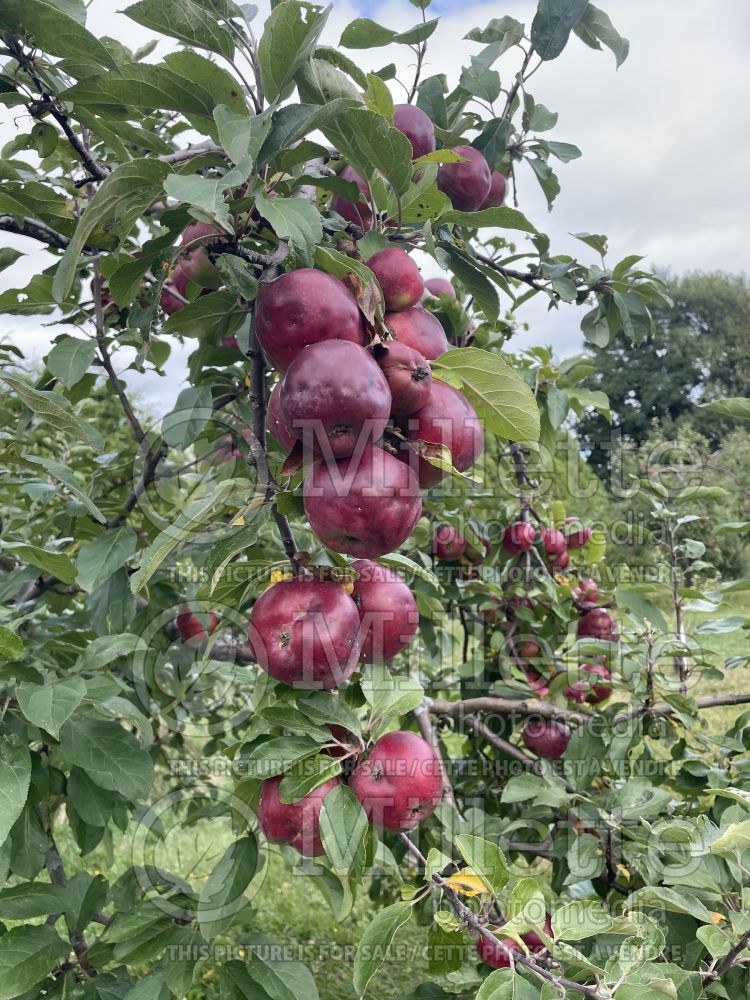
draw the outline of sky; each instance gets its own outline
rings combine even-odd
[[[558,125],[548,136],[580,146],[582,158],[556,167],[562,189],[551,215],[528,166],[518,172],[519,207],[537,227],[551,234],[553,253],[570,253],[594,263],[593,253],[569,234],[582,231],[608,234],[611,264],[630,253],[644,254],[648,265],[668,268],[676,273],[694,270],[750,271],[748,176],[750,172],[750,99],[746,79],[750,42],[750,4],[743,0],[598,0],[621,34],[630,39],[630,56],[618,71],[609,50],[593,51],[574,37],[560,58],[543,66],[528,85],[535,99],[559,114]],[[461,66],[479,47],[462,39],[469,29],[506,13],[530,24],[536,4],[527,0],[454,4],[436,0],[427,16],[441,15],[441,22],[430,41],[424,75],[444,72],[455,85]],[[571,305],[550,312],[539,295],[517,314],[530,330],[518,334],[513,345],[550,344],[561,358],[582,348],[579,326],[582,311]],[[387,27],[402,31],[419,21],[419,12],[407,0],[373,1],[335,3],[321,42],[336,46],[343,26],[356,17],[371,16]],[[133,49],[149,40],[153,34],[119,13],[128,0],[92,0],[87,26],[97,35],[111,35]],[[151,412],[167,413],[182,385],[189,346],[181,351],[175,343],[166,378],[137,376],[133,381]],[[0,333],[11,336],[31,359],[42,359],[59,327],[46,328],[36,319],[1,317]],[[0,288],[19,287],[51,260],[34,241],[0,235],[27,254],[0,275]],[[349,53],[364,69],[376,69],[390,61],[397,63],[400,78],[411,81],[410,52],[400,45],[384,49]],[[0,144],[14,136],[16,110],[0,107]],[[164,39],[150,60],[156,60],[176,44]],[[391,82],[395,101],[403,100],[401,87]],[[256,22],[259,31],[268,4],[264,4]]]

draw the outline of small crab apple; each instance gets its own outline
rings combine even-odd
[[[543,758],[550,759],[558,759],[564,754],[569,742],[571,734],[567,726],[556,720],[544,718],[532,718],[527,721],[522,733],[522,740],[527,749]]]
[[[566,551],[567,545],[564,535],[556,529],[543,528],[540,533],[544,549],[547,555],[551,557],[559,556]]]
[[[456,561],[463,556],[466,546],[466,541],[463,535],[451,524],[439,524],[436,529],[433,539],[433,553],[440,561]]]
[[[384,323],[391,334],[400,342],[418,351],[429,360],[434,360],[447,351],[450,346],[442,324],[433,314],[418,306],[403,311],[385,313]]]
[[[429,279],[425,282],[425,288],[430,294],[436,297],[443,295],[456,298],[456,292],[454,287],[451,282],[444,278],[437,277]]]
[[[521,946],[513,940],[508,938],[500,939],[504,948],[480,936],[477,940],[477,952],[481,960],[495,969],[510,968],[512,959],[510,953],[514,956],[523,954]]]
[[[577,633],[580,638],[592,638],[615,642],[619,640],[616,620],[604,609],[598,607],[588,611],[579,619]]]
[[[383,662],[391,659],[409,645],[417,632],[419,616],[415,600],[411,590],[395,571],[368,560],[356,560],[352,567],[360,574],[355,582],[352,597],[359,611],[361,626],[361,657],[364,662]]]
[[[289,844],[304,856],[315,857],[324,853],[320,830],[319,819],[324,799],[331,790],[342,783],[340,778],[330,779],[294,803],[284,803],[281,799],[279,789],[283,776],[276,776],[263,782],[259,806],[258,817],[260,827],[268,842],[276,844]]]
[[[555,568],[560,570],[564,570],[568,567],[570,560],[569,552],[566,550],[561,553],[550,557],[550,561]]]
[[[442,768],[436,753],[426,741],[413,732],[389,732],[376,741],[366,758],[359,763],[349,779],[349,784],[374,825],[389,830],[407,831],[432,814],[442,798]]]
[[[448,450],[452,464],[459,471],[465,471],[475,463],[483,451],[484,443],[483,428],[472,405],[461,392],[445,383],[434,381],[430,397],[426,405],[409,417],[407,423],[407,438],[412,441],[444,446]],[[440,468],[418,455],[416,464],[420,485],[424,488],[430,488],[443,479],[446,473]]]
[[[178,614],[176,621],[178,632],[182,641],[191,645],[200,646],[206,642],[209,635],[214,633],[219,623],[219,617],[215,612],[200,617],[190,610],[184,610]]]
[[[583,610],[590,610],[596,607],[601,599],[601,595],[599,591],[597,582],[589,577],[579,582],[578,586],[572,591],[572,598],[579,604]]]
[[[507,186],[505,177],[499,170],[493,170],[491,176],[491,183],[489,193],[480,207],[483,209],[502,206],[505,200]]]
[[[501,541],[502,548],[509,554],[513,556],[529,549],[533,546],[536,535],[534,527],[528,522],[519,521],[509,525],[504,529]]]
[[[408,416],[428,403],[432,386],[432,370],[429,362],[419,351],[395,340],[386,343],[379,351],[376,359],[385,377],[391,392],[391,414],[398,416]]]
[[[281,406],[281,395],[282,381],[275,383],[268,399],[267,410],[267,428],[269,432],[287,454],[291,452],[297,442],[297,438],[291,429]]]
[[[369,205],[370,192],[368,184],[351,166],[346,165],[339,175],[341,179],[355,183],[363,197],[363,200],[353,203],[340,194],[334,194],[331,203],[331,208],[344,218],[348,222],[355,224],[364,230],[372,229],[372,211]]]
[[[455,147],[453,151],[463,158],[461,162],[441,164],[437,178],[437,186],[450,200],[455,209],[467,212],[475,211],[481,207],[490,193],[491,185],[491,174],[489,166],[483,154],[473,147],[463,145]]]
[[[256,300],[256,332],[259,343],[270,363],[280,371],[286,371],[292,361],[306,346],[323,341],[340,340],[364,345],[365,340],[363,322],[357,303],[345,284],[334,276],[313,268],[302,268],[284,273],[273,281],[262,285]]]
[[[380,448],[368,445],[352,457],[334,462],[317,461],[309,469],[303,485],[304,506],[311,528],[327,548],[361,558],[377,558],[397,548],[410,536],[421,514],[422,502],[417,476],[406,464]]]
[[[407,137],[412,145],[413,155],[415,159],[434,151],[436,147],[436,139],[434,126],[429,116],[420,108],[412,104],[396,104],[394,108],[393,125]]]
[[[360,626],[358,610],[353,600],[339,584],[327,581],[295,579],[278,581],[262,593],[253,606],[250,618],[248,640],[259,665],[273,678],[291,686],[306,689],[330,689],[343,683],[356,668],[360,650]]]
[[[592,534],[592,527],[582,525],[579,519],[574,517],[568,517],[565,521],[566,526],[574,525],[576,528],[567,535],[567,545],[569,549],[580,549],[587,545],[591,538]]]
[[[356,344],[342,340],[319,341],[303,349],[292,361],[283,380],[280,401],[281,409],[290,429],[309,451],[316,451],[342,458],[352,455],[366,443],[379,439],[388,423],[392,399],[387,380],[371,353]]]
[[[219,227],[213,224],[196,222],[187,226],[183,233],[182,244],[185,249],[181,257],[180,265],[189,280],[204,288],[217,289],[221,283],[221,277],[218,269],[210,259],[206,248],[228,238],[227,234]]]
[[[382,289],[386,311],[396,312],[411,308],[421,300],[425,287],[421,274],[417,265],[407,252],[399,247],[393,246],[379,251],[367,260],[367,266],[373,271]]]
[[[580,668],[580,673],[590,675],[586,678],[582,677],[564,690],[565,697],[579,704],[587,703],[592,704],[598,704],[606,700],[611,695],[611,674],[602,664],[590,663],[583,663]],[[601,678],[601,682],[597,682],[595,678]]]

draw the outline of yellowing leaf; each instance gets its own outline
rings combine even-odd
[[[481,879],[469,869],[465,869],[445,879],[454,891],[465,896],[475,896],[487,891],[486,887]]]

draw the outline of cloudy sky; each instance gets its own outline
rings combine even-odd
[[[747,183],[750,176],[750,104],[747,85],[747,62],[750,51],[750,4],[745,0],[597,0],[631,43],[630,57],[617,72],[609,51],[595,52],[573,38],[561,58],[541,68],[529,85],[535,98],[560,115],[552,137],[579,145],[584,157],[558,168],[562,189],[551,215],[528,168],[519,173],[519,207],[538,227],[551,233],[553,250],[589,259],[589,251],[569,234],[584,231],[608,234],[612,264],[630,252],[644,254],[648,263],[682,272],[695,269],[750,270],[750,252]],[[484,26],[493,17],[509,14],[529,24],[536,5],[528,0],[508,0],[501,6],[496,3],[452,3],[436,0],[428,13],[441,14],[441,23],[430,41],[426,74],[442,72],[455,84],[462,64],[478,46],[461,40],[472,26]],[[561,357],[580,349],[580,312],[571,306],[549,313],[540,298],[525,306],[520,316],[531,328],[517,343],[550,343]],[[417,22],[419,12],[406,0],[377,3],[336,3],[322,41],[336,45],[343,26],[357,16],[370,15],[388,27],[401,30]],[[99,35],[112,35],[134,49],[152,34],[118,13],[127,0],[93,0],[89,10],[89,28]],[[2,334],[10,334],[31,358],[41,358],[48,348],[51,330],[15,317],[2,317]],[[152,379],[146,390],[150,408],[167,412],[184,376],[184,352],[174,351],[168,379]],[[0,288],[20,286],[49,260],[32,240],[14,240],[13,244],[29,254],[0,275]],[[409,51],[394,45],[388,49],[351,53],[363,68],[374,69],[394,60],[410,81]],[[14,134],[14,111],[0,108],[0,140],[4,142]],[[171,46],[167,39],[150,59],[156,59]],[[403,99],[400,86],[391,83],[396,101]]]

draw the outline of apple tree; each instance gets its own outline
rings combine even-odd
[[[426,0],[413,0],[415,27],[399,32],[362,17],[345,26],[337,47],[324,43],[329,8],[279,0],[261,24],[253,7],[228,0],[137,0],[124,13],[155,36],[139,52],[88,30],[84,0],[5,0],[0,9],[0,99],[18,127],[0,163],[0,230],[21,238],[0,250],[0,267],[12,267],[29,246],[48,250],[48,267],[0,297],[5,317],[36,317],[50,336],[43,367],[28,365],[17,337],[1,346],[3,395],[0,674],[0,998],[319,997],[311,971],[266,938],[252,902],[272,850],[323,892],[340,921],[367,892],[374,903],[352,969],[356,997],[377,990],[378,972],[408,921],[424,929],[431,981],[416,985],[404,963],[403,998],[734,998],[747,992],[750,924],[744,892],[750,819],[749,715],[718,735],[705,726],[702,709],[750,697],[700,698],[700,679],[723,677],[711,637],[744,628],[743,616],[715,617],[692,636],[685,625],[690,610],[720,609],[728,587],[708,580],[705,547],[690,535],[691,501],[718,487],[668,485],[636,474],[619,486],[656,526],[668,605],[608,574],[605,531],[592,531],[579,482],[554,495],[573,417],[608,411],[606,396],[580,385],[593,369],[584,357],[558,362],[546,347],[511,355],[517,308],[533,295],[579,316],[585,340],[601,348],[617,335],[643,339],[666,292],[635,255],[609,263],[605,236],[580,232],[581,258],[555,252],[540,220],[523,213],[523,191],[538,183],[551,209],[559,188],[557,170],[581,152],[553,135],[558,115],[534,99],[532,77],[572,43],[611,50],[619,66],[629,49],[605,12],[586,0],[540,0],[530,24],[503,15],[467,32],[475,51],[457,79],[426,72],[431,38],[441,29]],[[219,860],[201,881],[157,864],[154,846],[177,823],[233,832]],[[186,381],[170,408],[154,418],[136,398],[187,345]],[[188,764],[192,759],[224,761],[222,780],[195,782]],[[97,848],[129,855],[122,874],[88,863]],[[230,939],[248,943],[241,956],[218,962],[212,948]],[[414,64],[404,73],[387,60],[396,50]]]

